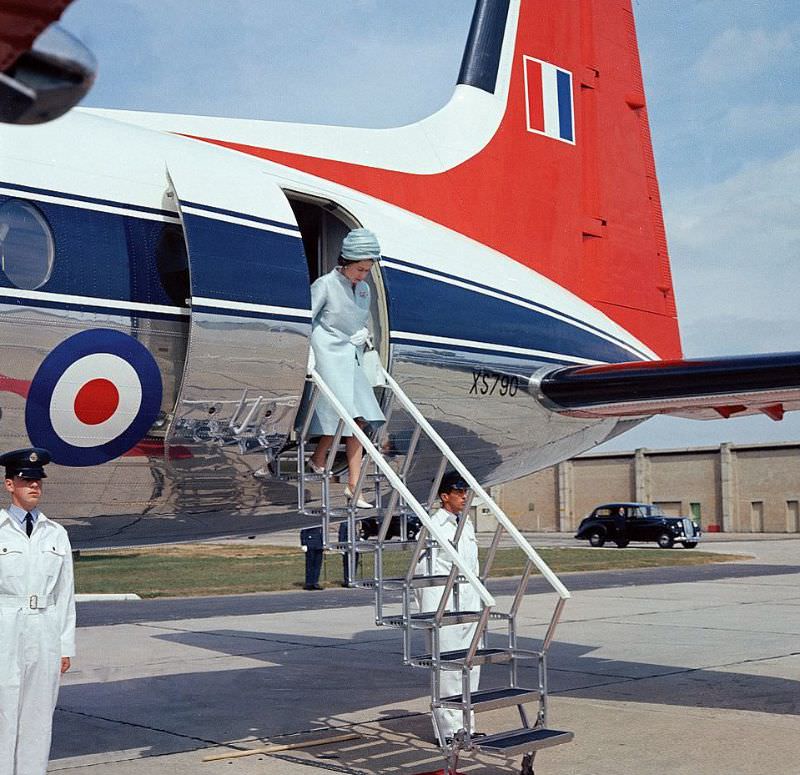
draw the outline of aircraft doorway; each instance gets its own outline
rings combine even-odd
[[[293,191],[285,191],[300,230],[311,283],[337,266],[342,240],[351,229],[370,225],[360,223],[349,213],[334,202]],[[373,334],[375,347],[386,365],[388,357],[388,321],[387,308],[380,268],[376,263],[367,280],[371,290],[370,328]]]

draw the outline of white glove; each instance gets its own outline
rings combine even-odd
[[[349,340],[351,344],[358,347],[363,346],[369,337],[369,330],[365,327],[360,329],[350,336]]]
[[[316,363],[313,347],[310,347],[309,350],[307,372],[309,374],[314,370]]]

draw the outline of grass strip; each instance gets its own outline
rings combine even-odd
[[[76,591],[80,593],[135,593],[143,597],[216,595],[299,589],[303,586],[305,557],[298,548],[257,545],[204,544],[182,544],[178,545],[127,549],[82,551],[75,564]],[[579,571],[640,568],[661,566],[694,565],[741,560],[742,556],[692,551],[637,548],[621,550],[602,550],[583,548],[542,548],[538,553],[557,574]],[[516,548],[498,550],[490,577],[519,576],[525,566],[524,554]],[[336,552],[327,552],[320,581],[325,586],[338,586],[342,580],[342,555]],[[410,552],[386,552],[384,556],[384,576],[389,577],[406,575]],[[373,566],[371,554],[363,554],[359,575],[371,579]],[[481,549],[481,560],[486,553]]]

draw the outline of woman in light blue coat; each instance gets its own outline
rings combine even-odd
[[[339,266],[316,280],[311,286],[312,308],[312,328],[311,343],[317,371],[349,413],[363,427],[381,425],[385,420],[361,363],[365,344],[369,336],[367,325],[370,311],[370,286],[365,282],[374,262],[380,258],[380,247],[374,234],[368,229],[360,228],[350,231],[343,241]],[[314,472],[321,473],[340,418],[326,399],[320,396],[309,433],[321,436],[308,465]],[[350,498],[358,479],[363,451],[360,442],[345,429],[344,433],[349,475],[345,495]],[[372,505],[359,497],[357,504],[359,508],[368,508]]]

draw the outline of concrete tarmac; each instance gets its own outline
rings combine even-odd
[[[331,771],[345,773],[422,773],[442,767],[429,722],[428,672],[401,666],[400,631],[374,627],[371,593],[356,588],[216,598],[79,604],[78,656],[64,679],[56,713],[50,771],[78,775],[247,774],[316,775]],[[575,731],[575,741],[537,754],[536,775],[800,775],[800,536],[714,537],[701,548],[744,555],[737,565],[606,574],[566,574],[564,582],[576,590],[565,610],[550,657],[550,727]],[[520,647],[538,647],[556,598],[535,588],[522,607]],[[344,732],[358,733],[359,738],[337,744],[203,763],[203,757],[276,743],[291,743]],[[517,772],[519,763],[471,755],[461,759],[459,770],[481,774]],[[479,715],[478,727],[489,732],[517,725],[514,712],[506,709]],[[577,545],[567,536],[534,536],[535,545]],[[482,687],[502,682],[502,667],[484,669]],[[537,685],[531,668],[522,669],[522,683]],[[510,586],[500,584],[495,591],[506,602]]]

